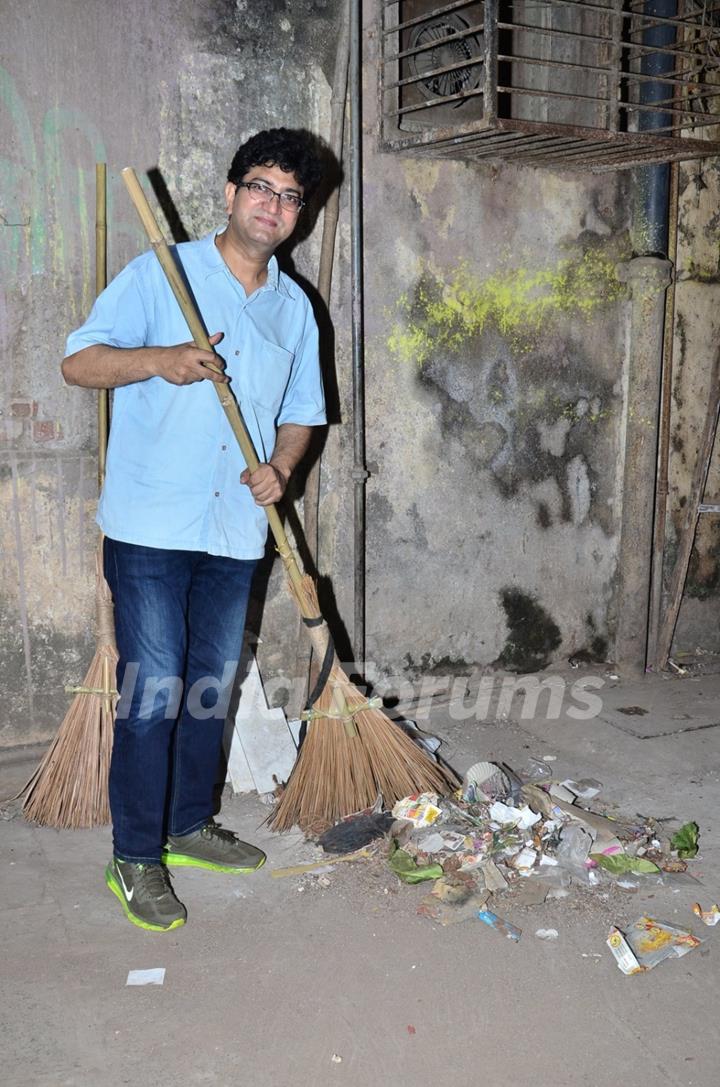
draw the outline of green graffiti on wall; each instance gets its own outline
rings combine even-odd
[[[34,125],[30,112],[9,72],[0,65],[0,109],[9,123],[9,138],[0,150],[0,223],[3,243],[0,247],[0,277],[5,287],[19,286],[24,293],[34,277],[44,277],[43,287],[64,293],[72,320],[77,320],[88,312],[93,298],[93,263],[94,241],[91,235],[91,210],[94,204],[94,161],[107,161],[107,153],[100,130],[84,112],[56,105],[50,107]],[[110,214],[112,199],[112,189],[108,201]]]
[[[404,314],[404,321],[395,323],[388,339],[389,350],[402,361],[421,365],[437,350],[456,351],[487,328],[493,327],[520,348],[529,345],[543,328],[562,317],[589,318],[595,311],[619,298],[625,292],[617,274],[618,254],[590,248],[580,256],[561,260],[553,266],[534,270],[523,268],[500,271],[481,281],[464,264],[455,269],[444,282],[426,271],[421,277],[413,298],[402,297],[397,306]]]

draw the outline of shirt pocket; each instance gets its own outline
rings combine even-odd
[[[275,419],[279,413],[288,384],[294,360],[293,353],[256,335],[249,350],[243,367],[245,379],[244,385],[254,406]]]

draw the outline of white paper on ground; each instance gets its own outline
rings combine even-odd
[[[154,968],[142,970],[130,970],[127,977],[126,986],[159,985],[163,985],[165,976],[165,968]]]
[[[268,707],[255,656],[251,656],[240,690],[240,697],[231,734],[228,756],[228,774],[235,792],[249,791],[255,788],[259,794],[272,792],[278,783],[288,779],[297,755],[296,745],[282,709]]]
[[[295,746],[299,748],[300,740],[300,734],[303,723],[301,719],[295,718],[287,720],[287,724],[293,738]]]
[[[224,743],[227,760],[227,773],[226,780],[230,782],[234,794],[251,792],[255,789],[255,783],[244,751],[235,727],[235,720],[228,719],[225,726]]]
[[[541,818],[540,813],[535,813],[525,804],[521,809],[496,801],[488,807],[489,816],[495,822],[502,826],[509,825],[517,826],[521,829],[525,830],[539,822]]]

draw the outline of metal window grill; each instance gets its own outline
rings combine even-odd
[[[715,0],[514,0],[457,0],[439,5],[428,0],[380,0],[382,146],[386,149],[447,158],[509,158],[536,165],[605,170],[720,154],[720,3]]]

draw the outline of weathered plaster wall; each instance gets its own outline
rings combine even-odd
[[[715,159],[683,164],[680,170],[679,224],[671,422],[670,487],[666,565],[668,573],[675,560],[678,534],[697,459],[697,454],[710,395],[710,371],[720,345],[720,167]],[[720,517],[707,515],[700,518],[673,646],[674,652],[692,652],[697,648],[720,651],[720,624],[717,617],[720,592]],[[709,503],[720,503],[720,450],[716,444],[704,500]]]
[[[386,667],[461,669],[498,660],[521,671],[584,648],[604,659],[610,635],[620,513],[618,486],[624,418],[625,295],[615,267],[629,255],[624,175],[556,175],[543,171],[381,155],[376,150],[372,76],[366,85],[367,132],[365,167],[367,217],[368,457],[374,470],[369,483],[368,656]]]
[[[582,650],[601,660],[612,649],[626,405],[626,302],[616,269],[629,255],[626,174],[594,177],[381,155],[377,143],[374,3],[367,2],[364,40],[367,390],[368,612],[367,656],[382,672],[465,669],[497,661],[522,671]],[[0,60],[0,238],[0,330],[4,359],[0,389],[0,677],[4,694],[0,744],[44,738],[54,731],[67,706],[63,685],[81,679],[92,652],[95,477],[95,395],[63,387],[59,367],[66,332],[83,318],[93,300],[93,162],[106,157],[110,167],[110,270],[114,273],[146,245],[118,175],[121,166],[159,167],[187,234],[195,237],[221,220],[224,171],[238,143],[256,128],[283,123],[327,132],[339,0],[213,1],[130,0],[126,5],[60,0],[50,6],[32,0],[5,13]],[[320,570],[329,577],[339,622],[352,620],[352,530],[347,195],[343,194],[333,301],[334,341],[326,344],[332,417],[322,474]],[[717,248],[708,247],[699,266],[696,248],[717,207],[718,173],[708,166],[700,182],[687,170],[683,182],[687,250],[678,291],[678,357],[674,408],[700,426],[697,392],[716,329]],[[264,588],[261,657],[266,673],[293,670],[297,620],[275,573]],[[716,529],[707,524],[693,578],[714,593]],[[318,223],[291,255],[297,273],[316,281]],[[690,462],[676,440],[672,487],[681,492]]]
[[[199,4],[184,0],[135,0],[122,6],[108,1],[57,0],[52,4],[31,0],[5,6],[0,54],[0,337],[3,357],[0,384],[0,677],[3,693],[0,744],[41,739],[53,733],[66,710],[65,684],[80,682],[93,651],[96,472],[95,394],[63,386],[59,368],[67,332],[81,322],[91,306],[94,290],[94,162],[102,159],[109,163],[109,268],[112,275],[147,245],[118,173],[130,163],[141,173],[158,166],[189,236],[195,236],[223,220],[222,189],[228,164],[240,141],[257,128],[283,124],[325,131],[334,53],[335,0],[276,0],[271,5],[228,0]],[[318,246],[314,235],[292,253],[297,268],[314,281]],[[289,610],[283,603],[278,620]]]

